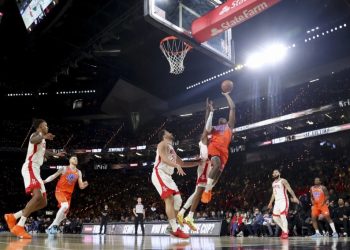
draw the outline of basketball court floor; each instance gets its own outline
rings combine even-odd
[[[343,238],[335,239],[329,238],[313,239],[305,237],[293,237],[288,240],[282,240],[278,238],[244,238],[222,237],[193,237],[188,240],[181,240],[167,236],[137,236],[101,235],[59,235],[55,237],[51,236],[49,237],[45,234],[35,234],[32,240],[19,240],[6,232],[0,235],[0,249],[13,250],[37,250],[41,249],[62,250],[77,250],[82,249],[86,250],[95,249],[203,249],[207,250],[214,249],[280,249],[284,250],[291,249],[350,249],[350,238]]]

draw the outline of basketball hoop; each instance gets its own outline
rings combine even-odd
[[[184,42],[173,36],[170,36],[165,38],[160,41],[160,48],[163,53],[167,59],[169,63],[170,67],[170,73],[177,75],[182,73],[184,70],[184,65],[183,63],[185,58],[188,51],[192,49],[190,45],[185,42]]]

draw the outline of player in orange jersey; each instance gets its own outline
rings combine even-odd
[[[338,238],[338,234],[336,231],[334,223],[330,217],[329,208],[328,210],[329,196],[328,191],[326,187],[322,185],[321,184],[320,178],[316,177],[314,181],[315,185],[311,187],[310,191],[312,204],[312,211],[311,209],[312,216],[312,220],[313,226],[315,230],[315,234],[310,237],[314,238],[318,238],[323,236],[319,233],[317,221],[319,215],[322,214],[329,224],[333,232],[332,237],[334,238]]]
[[[58,227],[62,220],[66,218],[70,204],[72,195],[76,182],[78,182],[80,189],[85,189],[88,185],[87,181],[82,182],[82,176],[81,171],[77,168],[78,160],[76,156],[72,156],[69,160],[70,165],[64,167],[60,169],[54,174],[45,179],[44,183],[50,182],[59,176],[61,176],[56,186],[55,196],[59,204],[58,207],[60,207],[53,222],[46,231],[49,234],[56,234],[58,231]]]
[[[208,146],[208,154],[211,160],[212,168],[207,179],[207,184],[201,200],[204,203],[208,203],[211,199],[212,194],[211,193],[213,187],[217,182],[227,162],[229,153],[228,148],[231,141],[232,135],[232,129],[234,128],[235,120],[235,105],[232,99],[228,93],[222,93],[226,98],[230,109],[229,114],[229,118],[228,122],[225,118],[220,118],[217,126],[212,127],[213,110],[210,112],[208,120],[207,119],[206,129],[211,135],[211,139]]]

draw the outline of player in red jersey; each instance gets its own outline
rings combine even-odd
[[[194,223],[193,216],[197,208],[207,183],[207,179],[209,172],[211,168],[211,162],[208,158],[208,133],[205,127],[204,127],[199,144],[201,162],[199,164],[197,170],[197,176],[196,187],[194,193],[188,198],[186,202],[181,209],[177,216],[177,220],[182,227],[184,223],[187,224],[192,231],[197,231],[197,227]],[[213,112],[213,107],[212,102],[209,102],[207,98],[206,105],[206,111],[205,120],[206,122],[209,116],[209,112]],[[190,207],[190,211],[184,219],[184,214]]]
[[[47,204],[45,187],[40,175],[40,168],[44,161],[44,159],[55,154],[46,150],[46,140],[53,140],[55,136],[48,132],[47,122],[41,119],[34,120],[33,126],[37,131],[31,135],[29,141],[26,159],[21,171],[23,176],[26,193],[32,195],[31,200],[27,204],[25,208],[13,214],[5,214],[4,217],[7,223],[9,230],[15,235],[24,239],[32,239],[31,235],[25,231],[24,227],[26,220],[30,214],[45,207]],[[58,156],[64,155],[60,153]],[[17,225],[15,224],[19,218]]]
[[[60,176],[59,182],[57,182],[55,194],[58,204],[59,209],[53,222],[46,231],[49,234],[56,234],[58,231],[58,227],[61,221],[65,219],[68,212],[69,206],[70,208],[71,199],[75,186],[76,182],[78,182],[80,189],[84,189],[88,186],[88,182],[82,180],[82,175],[81,171],[77,168],[78,160],[76,156],[72,156],[69,160],[70,165],[64,167],[60,169],[55,173],[44,180],[44,184],[50,182]]]
[[[211,139],[208,146],[208,151],[209,157],[211,161],[212,168],[207,179],[207,184],[204,192],[203,192],[201,201],[204,203],[208,203],[211,199],[212,195],[212,190],[213,186],[217,183],[222,173],[227,162],[229,153],[228,148],[231,141],[232,135],[232,129],[234,128],[235,120],[235,105],[232,99],[228,93],[222,93],[227,100],[230,109],[229,114],[229,118],[228,122],[225,118],[220,118],[217,126],[212,127],[213,110],[209,113],[209,117],[206,126],[207,132],[211,134]]]

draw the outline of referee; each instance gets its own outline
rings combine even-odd
[[[135,235],[137,235],[138,227],[139,223],[141,224],[142,234],[143,236],[145,233],[144,226],[145,210],[143,204],[141,203],[142,201],[141,197],[137,198],[137,204],[134,209],[133,207],[133,212],[135,216]]]

